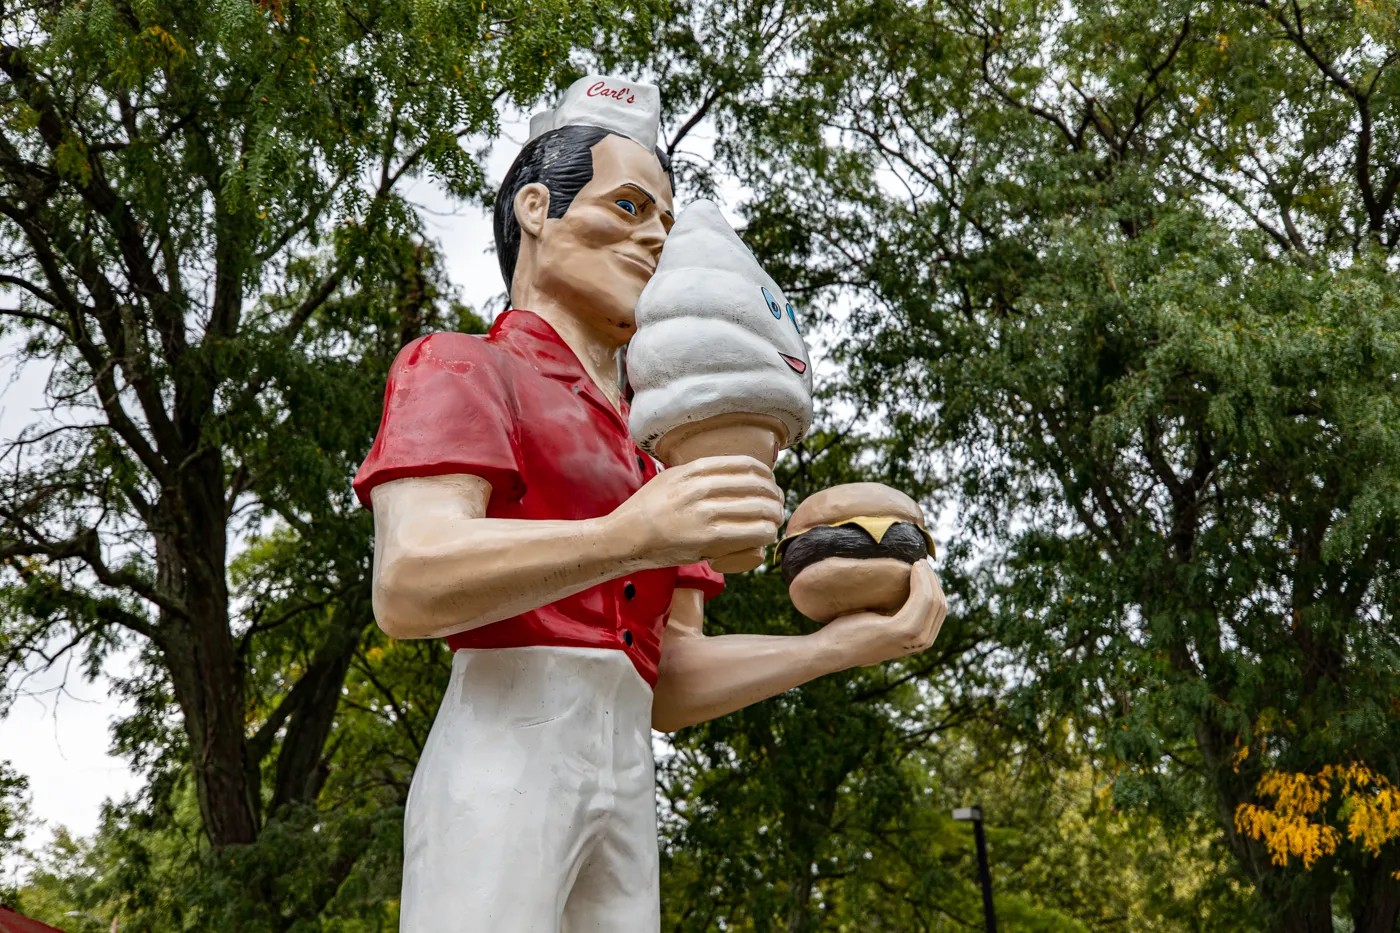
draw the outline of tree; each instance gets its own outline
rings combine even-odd
[[[1113,775],[1117,804],[1144,808],[1175,825],[1206,818],[1231,852],[1234,876],[1252,885],[1261,922],[1278,931],[1332,930],[1334,911],[1360,931],[1392,931],[1400,914],[1400,845],[1348,845],[1308,866],[1274,864],[1264,842],[1236,829],[1237,810],[1267,801],[1270,775],[1320,776],[1357,763],[1393,783],[1400,778],[1400,636],[1397,632],[1400,319],[1393,268],[1400,214],[1400,138],[1394,118],[1400,44],[1394,4],[1127,2],[1065,6],[1033,0],[845,3],[834,0],[791,7],[733,3],[729,19],[783,24],[783,47],[762,64],[760,80],[724,85],[714,107],[721,164],[753,186],[746,235],[810,307],[843,314],[808,319],[832,335],[844,402],[880,423],[899,464],[924,477],[980,554],[990,585],[958,593],[985,612],[1018,677],[1007,697],[1029,733],[1043,727],[1047,712],[1071,716],[1094,761]],[[709,67],[704,38],[692,42],[695,73]],[[688,29],[725,19],[707,9]]]
[[[664,930],[686,933],[720,929],[763,933],[977,929],[982,911],[971,833],[951,818],[952,808],[980,800],[989,814],[999,928],[1010,931],[1244,930],[1233,894],[1216,883],[1222,869],[1210,829],[1195,825],[1174,834],[1153,817],[1118,813],[1108,802],[1106,776],[1096,772],[1063,719],[1045,717],[1035,733],[1019,735],[1001,709],[1007,683],[986,610],[960,601],[931,650],[905,662],[828,676],[770,701],[674,735],[661,762]],[[899,458],[884,442],[858,433],[818,432],[780,464],[779,481],[793,502],[834,483],[861,479],[892,480],[887,471]],[[779,574],[767,570],[728,580],[726,594],[707,609],[707,630],[797,634],[815,627],[792,609]],[[953,542],[954,557],[944,557],[943,583],[954,594],[976,593],[980,581],[964,575],[966,545]]]
[[[677,737],[664,769],[668,925],[674,929],[941,929],[976,915],[966,836],[943,815],[974,793],[1000,816],[993,843],[1008,928],[1330,931],[1335,913],[1367,933],[1393,931],[1400,904],[1394,839],[1365,833],[1312,860],[1274,864],[1278,840],[1246,817],[1344,827],[1357,806],[1351,791],[1299,810],[1275,791],[1345,773],[1400,783],[1397,632],[1397,234],[1396,14],[1392,3],[1122,1],[1106,4],[718,0],[617,20],[585,6],[250,4],[203,11],[147,6],[3,7],[0,178],[6,325],[54,367],[55,422],[9,451],[0,514],[5,665],[38,651],[82,650],[93,663],[118,642],[142,645],[142,662],[121,685],[138,703],[118,742],[153,777],[143,808],[113,808],[96,840],[70,843],[32,889],[56,910],[115,908],[133,930],[392,927],[399,810],[443,677],[441,645],[389,645],[371,627],[366,586],[369,528],[345,482],[370,440],[387,360],[422,328],[478,326],[446,298],[439,269],[395,185],[415,172],[433,172],[461,197],[481,194],[481,177],[454,134],[490,127],[495,94],[527,99],[564,71],[570,43],[606,21],[616,41],[595,45],[596,59],[656,73],[666,90],[673,154],[703,120],[717,126],[714,159],[680,158],[684,197],[737,180],[748,186],[745,234],[839,366],[823,400],[824,430],[784,464],[791,496],[858,475],[918,492],[961,532],[939,546],[955,612],[932,655],[890,669],[841,675]],[[712,612],[713,630],[801,631],[772,573],[737,582]]]
[[[0,672],[81,651],[91,670],[117,645],[137,646],[141,661],[120,684],[138,709],[117,731],[117,747],[152,775],[147,817],[113,816],[117,823],[159,818],[190,833],[182,858],[207,850],[242,897],[241,929],[285,928],[318,915],[355,870],[375,822],[350,820],[317,841],[318,805],[341,748],[334,736],[351,665],[373,644],[368,575],[371,527],[348,493],[348,478],[372,439],[387,365],[398,348],[427,329],[480,326],[449,300],[439,264],[399,190],[406,179],[431,175],[452,197],[480,198],[484,177],[462,139],[494,132],[499,99],[531,100],[566,71],[571,45],[594,34],[618,9],[550,0],[485,4],[247,0],[215,6],[106,0],[77,4],[25,0],[0,4],[0,328],[24,340],[25,356],[51,366],[49,418],[5,447],[0,495]],[[289,858],[311,852],[322,877],[292,896],[283,883]]]
[[[8,762],[0,761],[0,861],[7,861],[19,855],[19,848],[24,839],[28,813],[27,780],[13,771]],[[14,901],[15,895],[9,879],[5,877],[5,869],[0,865],[0,904]]]

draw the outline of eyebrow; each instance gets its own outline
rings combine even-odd
[[[638,184],[631,182],[625,182],[619,187],[631,188],[636,190],[645,196],[653,203],[659,205],[658,201],[654,195],[646,189]],[[668,216],[674,216],[671,210],[662,211]]]

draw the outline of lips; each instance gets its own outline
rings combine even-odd
[[[800,375],[805,374],[807,367],[807,362],[780,352],[779,355],[790,368]]]
[[[629,254],[619,253],[619,257],[625,262],[635,267],[648,277],[652,276],[655,271],[655,267],[654,263],[649,263]]]

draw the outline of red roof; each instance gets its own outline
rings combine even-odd
[[[64,932],[48,925],[24,916],[0,904],[0,933],[62,933]]]

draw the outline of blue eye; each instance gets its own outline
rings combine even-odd
[[[769,310],[776,319],[781,319],[783,312],[781,307],[773,296],[766,287],[761,287],[762,294]]]
[[[635,216],[639,213],[633,201],[623,199],[614,202],[625,211]]]
[[[796,320],[794,310],[792,305],[790,302],[787,306],[787,313],[789,318],[797,332],[800,334],[801,330]]]

